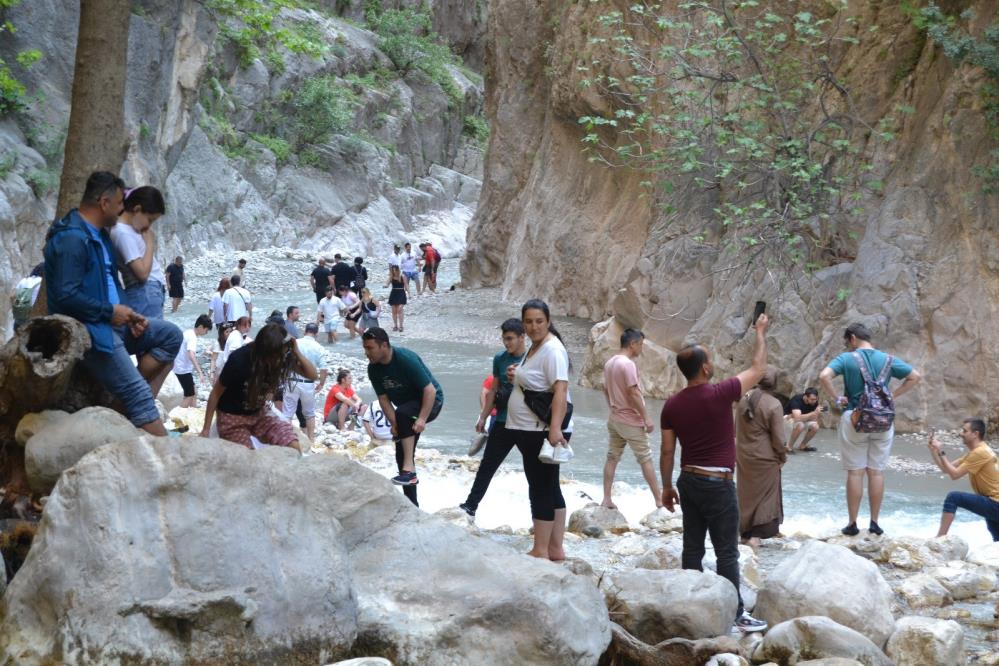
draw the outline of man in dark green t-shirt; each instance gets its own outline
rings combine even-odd
[[[507,403],[513,383],[507,376],[507,369],[520,363],[526,352],[525,332],[521,319],[511,318],[501,324],[502,340],[505,348],[503,352],[496,354],[493,360],[492,381],[482,407],[476,427],[477,432],[485,432],[486,417],[495,407],[496,413],[491,424],[483,458],[466,501],[459,505],[471,518],[475,518],[475,513],[495,473],[515,445],[505,426],[507,411]],[[501,400],[497,400],[497,394],[502,394]]]
[[[416,485],[418,481],[415,470],[414,451],[420,435],[429,423],[437,417],[443,404],[443,391],[420,357],[416,353],[401,347],[392,347],[386,331],[378,327],[371,327],[362,334],[362,345],[369,361],[368,375],[383,410],[390,423],[396,447],[396,457],[399,473],[391,482],[404,487],[404,494],[417,506]]]

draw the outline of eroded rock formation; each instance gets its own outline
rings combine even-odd
[[[849,2],[844,14],[856,19],[858,44],[846,46],[836,75],[849,86],[864,118],[873,125],[891,115],[901,122],[896,140],[873,150],[873,165],[883,177],[883,191],[866,195],[857,227],[839,229],[845,255],[777,290],[764,271],[734,274],[726,269],[732,257],[724,251],[694,251],[687,240],[692,229],[722,239],[708,199],[688,196],[671,215],[657,213],[642,196],[641,175],[591,164],[582,153],[580,116],[607,112],[608,101],[580,83],[586,75],[576,69],[595,53],[587,38],[597,30],[597,17],[615,3],[567,3],[496,0],[490,5],[486,108],[493,125],[480,207],[469,231],[463,278],[470,285],[499,284],[508,298],[544,297],[561,313],[599,320],[610,318],[598,331],[580,377],[583,385],[600,385],[600,369],[623,326],[641,327],[659,349],[644,360],[648,392],[662,397],[683,386],[679,373],[662,371],[673,366],[672,355],[685,341],[698,340],[714,349],[719,376],[740,368],[750,354],[749,336],[743,339],[755,299],[767,300],[776,319],[771,336],[771,361],[789,373],[784,391],[815,385],[819,371],[841,348],[842,328],[851,321],[864,321],[874,329],[877,345],[911,362],[928,378],[921,389],[899,401],[899,429],[949,422],[959,414],[981,414],[999,423],[999,365],[995,302],[999,302],[999,239],[991,213],[995,199],[986,195],[972,169],[987,163],[990,145],[981,95],[982,75],[968,68],[956,70],[933,42],[924,38],[898,4]],[[977,17],[971,28],[980,31],[993,19],[994,2],[970,2]],[[909,116],[896,111],[901,105],[914,110]]]

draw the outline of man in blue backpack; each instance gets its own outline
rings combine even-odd
[[[884,493],[884,469],[888,461],[893,440],[894,399],[912,390],[922,377],[909,364],[872,347],[870,330],[862,323],[853,323],[844,330],[844,344],[847,350],[833,359],[820,375],[821,387],[845,409],[840,419],[839,434],[842,463],[848,474],[846,488],[849,519],[848,525],[841,530],[843,534],[852,536],[859,533],[856,523],[863,494],[863,479],[866,474],[868,481],[870,519],[869,532],[876,535],[884,534],[877,522]],[[843,375],[844,395],[837,396],[832,383],[833,377]],[[887,388],[892,377],[905,380],[893,393]]]

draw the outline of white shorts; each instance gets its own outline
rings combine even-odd
[[[301,401],[302,407],[302,411],[304,418],[309,419],[315,417],[315,384],[312,382],[293,382],[284,390],[283,403],[283,415],[285,419],[290,420],[294,418],[299,401]]]
[[[339,319],[331,320],[324,320],[323,325],[325,332],[337,332],[339,325]]]
[[[851,421],[852,410],[845,410],[840,418],[839,433],[841,460],[844,470],[861,470],[867,468],[879,471],[884,470],[889,459],[894,435],[893,427],[886,432],[878,433],[867,433],[857,432],[854,428]]]

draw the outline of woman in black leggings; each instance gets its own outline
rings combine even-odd
[[[529,555],[556,561],[565,559],[563,537],[566,525],[566,505],[559,486],[559,465],[541,462],[538,457],[546,438],[554,446],[567,443],[569,434],[560,428],[569,403],[568,384],[569,358],[560,336],[551,324],[549,308],[542,300],[532,299],[522,306],[522,321],[531,345],[522,362],[507,371],[513,373],[514,388],[509,401],[506,427],[510,437],[515,442],[523,457],[523,463],[529,486],[529,493],[534,530],[534,543]],[[541,422],[538,416],[525,404],[524,389],[552,393],[551,417],[548,423]]]

